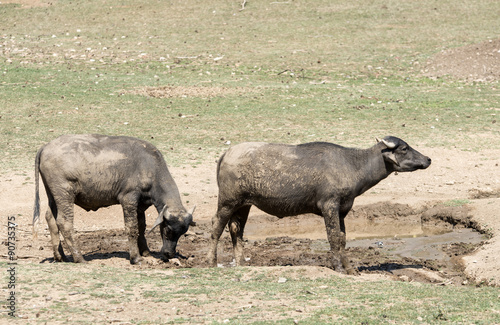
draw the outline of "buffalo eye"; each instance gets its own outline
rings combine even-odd
[[[408,149],[407,147],[402,147],[401,149],[401,153],[406,154]]]

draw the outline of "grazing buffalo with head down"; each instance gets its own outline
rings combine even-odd
[[[142,257],[150,254],[145,237],[146,222],[145,217],[145,210],[153,204],[156,208],[159,215],[152,229],[159,225],[163,244],[161,251],[165,258],[171,258],[175,255],[177,242],[180,236],[185,233],[192,222],[192,211],[187,212],[182,204],[177,186],[169,172],[163,156],[152,144],[139,139],[121,136],[87,135],[64,135],[43,146],[37,153],[35,163],[35,179],[36,189],[33,225],[39,217],[39,173],[41,176],[47,193],[49,206],[46,216],[50,232],[55,261],[66,261],[58,233],[61,233],[67,246],[71,251],[74,262],[85,262],[74,239],[73,222],[73,204],[77,205],[88,211],[117,204],[122,205],[130,249],[130,263],[135,264],[141,261]]]
[[[217,175],[219,189],[218,210],[212,221],[213,228],[208,256],[209,263],[214,267],[217,262],[217,243],[227,223],[232,237],[234,255],[237,265],[242,264],[243,252],[243,233],[251,205],[255,206],[267,213],[280,217],[309,213],[313,213],[324,217],[328,239],[331,247],[331,258],[332,266],[335,270],[355,273],[344,253],[346,241],[344,218],[352,207],[355,198],[369,189],[393,172],[408,172],[429,167],[431,159],[419,153],[399,138],[388,136],[369,149],[360,149],[346,148],[335,144],[318,142],[295,145],[260,143],[243,143],[230,148],[219,160]]]

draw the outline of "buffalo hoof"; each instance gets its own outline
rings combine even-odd
[[[75,263],[85,264],[89,262],[87,261],[86,260],[82,258],[83,259],[74,260],[74,264]]]
[[[354,268],[350,267],[347,268],[341,265],[336,265],[336,267],[329,267],[332,269],[337,272],[342,273],[349,275],[354,275],[356,276],[360,274],[358,270]]]
[[[208,265],[210,267],[217,267],[217,256],[213,256],[213,254],[208,254],[206,257],[205,261]]]
[[[162,254],[161,259],[163,262],[167,262],[174,257],[169,257],[165,255],[163,255]]]
[[[151,255],[151,253],[149,249],[147,249],[141,252],[141,256],[146,257],[152,256]]]
[[[140,265],[143,260],[143,258],[139,256],[138,257],[132,258],[130,259],[130,263],[133,265],[139,264]]]
[[[162,252],[162,257],[161,255],[162,260],[167,261],[169,260],[177,257],[177,254],[175,253],[171,254],[173,253],[168,253]]]
[[[349,275],[359,275],[359,273],[356,269],[352,267],[347,257],[343,255],[339,256],[330,252],[328,252],[328,257],[331,263],[329,267],[337,272],[341,273],[345,273]]]
[[[83,257],[82,255],[75,255],[77,256],[73,256],[73,262],[76,263],[87,263],[87,262]]]
[[[55,255],[54,257],[54,261],[57,262],[70,262],[68,258],[64,255],[63,256]]]
[[[70,262],[69,260],[64,253],[62,246],[59,246],[59,248],[55,248],[53,252],[54,254],[54,261],[57,262]]]

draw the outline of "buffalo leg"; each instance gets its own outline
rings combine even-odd
[[[341,272],[345,271],[349,274],[356,274],[345,254],[346,237],[344,221],[344,216],[340,217],[338,206],[333,204],[327,205],[322,210],[326,228],[327,236],[330,246],[330,253],[329,253],[332,264],[332,268],[337,271]]]
[[[341,237],[342,258],[342,262],[343,266],[349,275],[357,275],[360,273],[355,269],[353,268],[348,259],[345,253],[346,241],[346,239],[345,218],[350,209],[346,212],[340,211],[339,216],[339,221]]]
[[[138,244],[139,252],[141,256],[150,256],[151,254],[149,249],[147,245],[147,242],[145,236],[146,225],[145,212],[143,211],[138,211],[138,231],[139,229]]]
[[[234,210],[226,207],[221,207],[220,204],[217,212],[212,219],[212,229],[211,240],[209,250],[207,257],[209,265],[213,267],[217,267],[217,250],[218,242]]]
[[[55,204],[52,200],[49,204],[49,208],[46,213],[45,217],[48,225],[51,239],[52,249],[53,247],[54,260],[57,262],[68,262],[68,260],[64,253],[61,241],[60,240],[59,230],[54,215],[57,215],[57,209]]]
[[[81,263],[85,262],[85,261],[77,246],[76,242],[74,238],[74,232],[73,223],[74,219],[73,200],[57,202],[58,215],[56,219],[56,223],[59,229],[59,231],[63,236],[65,242],[71,252],[75,263]]]
[[[137,207],[132,204],[126,204],[122,203],[122,205],[124,216],[125,229],[128,234],[130,261],[131,264],[137,264],[143,260],[139,253],[138,240],[139,242],[139,224],[137,214]]]
[[[243,253],[243,236],[244,228],[246,224],[251,206],[244,206],[235,212],[230,219],[229,224],[229,229],[232,240],[234,256],[235,256],[235,261],[237,266],[241,266],[244,262]]]

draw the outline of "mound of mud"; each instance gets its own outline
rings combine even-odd
[[[422,215],[421,219],[422,221],[422,227],[425,232],[429,234],[433,234],[448,230],[450,231],[455,228],[470,228],[475,229],[481,232],[484,232],[480,224],[474,221],[469,213],[469,209],[466,205],[460,206],[451,206],[439,205],[425,211]]]
[[[424,75],[437,78],[445,76],[452,76],[452,77],[469,81],[496,81],[500,80],[500,39],[490,40],[481,43],[453,49],[444,50],[436,55],[428,61],[424,70]]]

